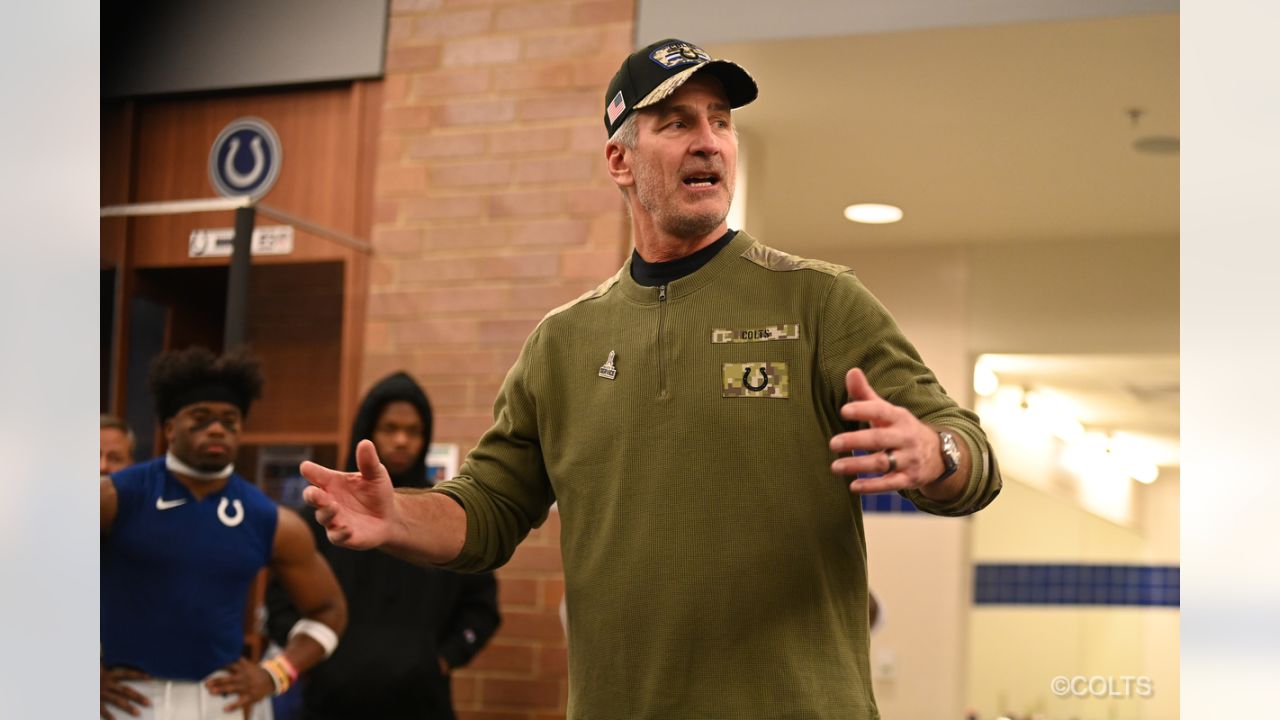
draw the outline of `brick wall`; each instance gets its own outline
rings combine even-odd
[[[375,209],[363,386],[396,369],[407,369],[425,385],[435,408],[435,441],[457,443],[465,454],[490,424],[493,397],[525,338],[547,311],[577,296],[615,272],[629,250],[629,228],[621,198],[604,170],[603,91],[622,57],[632,49],[634,0],[540,2],[491,0],[393,0],[392,5],[374,195]],[[531,534],[499,576],[504,625],[489,647],[453,681],[460,720],[547,720],[565,716],[566,653],[557,611],[563,588],[558,542],[559,520],[554,513],[545,526]]]

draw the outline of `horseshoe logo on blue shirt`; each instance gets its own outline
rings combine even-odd
[[[758,385],[751,385],[750,378],[751,368],[748,367],[743,374],[743,385],[748,390],[757,392],[765,389],[769,384],[769,378],[763,366],[759,368],[761,378],[761,383]]]
[[[217,514],[220,521],[227,527],[236,527],[244,520],[244,509],[242,503],[239,499],[229,502],[228,498],[223,497],[221,500],[217,509]],[[230,515],[226,512],[229,504],[236,510],[235,515]]]

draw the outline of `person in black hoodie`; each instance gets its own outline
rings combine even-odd
[[[465,665],[485,645],[500,624],[496,581],[491,573],[466,575],[414,565],[380,552],[355,551],[333,546],[314,517],[314,510],[307,507],[307,521],[346,595],[349,620],[342,641],[332,656],[309,674],[303,687],[301,717],[310,720],[410,720],[454,720],[449,674],[452,669]],[[371,438],[396,487],[428,488],[425,459],[432,432],[432,413],[426,393],[408,374],[399,371],[377,382],[364,398],[355,418],[347,460],[347,471],[356,471],[354,446],[362,439]],[[268,631],[280,645],[299,616],[279,587],[268,588]]]

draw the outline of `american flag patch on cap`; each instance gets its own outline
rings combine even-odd
[[[610,125],[619,117],[626,108],[626,104],[622,93],[620,90],[607,107],[607,114]]]

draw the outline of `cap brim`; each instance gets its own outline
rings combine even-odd
[[[671,95],[695,74],[704,71],[720,80],[725,90],[731,108],[741,107],[755,100],[758,95],[758,88],[754,80],[744,68],[730,61],[717,59],[694,65],[670,77],[634,105],[634,109],[642,109],[658,103]]]

